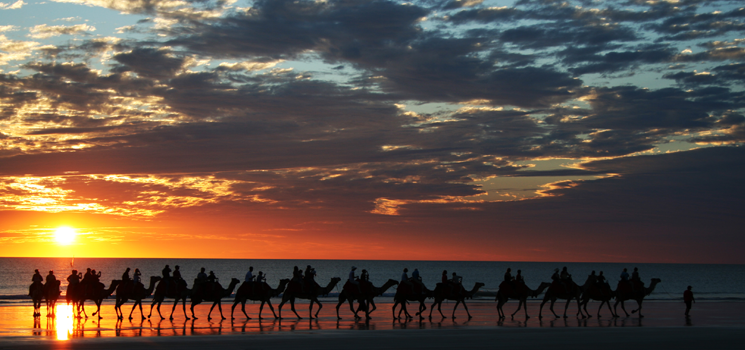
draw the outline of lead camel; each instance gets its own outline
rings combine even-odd
[[[625,289],[622,285],[623,281],[619,282],[616,292],[615,291],[616,302],[614,306],[614,311],[616,311],[615,317],[619,317],[616,308],[620,302],[622,309],[628,318],[629,315],[624,306],[624,301],[629,300],[633,300],[637,301],[638,307],[636,310],[632,310],[632,314],[638,312],[640,318],[644,317],[641,313],[642,305],[644,297],[651,294],[654,290],[657,284],[661,282],[661,279],[657,278],[652,278],[649,287],[644,288],[642,284],[635,290]]]

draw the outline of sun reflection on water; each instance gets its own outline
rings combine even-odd
[[[57,337],[57,340],[68,340],[73,332],[73,320],[74,322],[73,314],[72,305],[64,304],[57,304],[55,310],[55,321]]]

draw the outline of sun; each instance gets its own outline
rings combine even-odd
[[[63,245],[69,245],[74,241],[77,234],[76,230],[74,228],[66,227],[58,227],[55,232],[55,239],[58,244]]]

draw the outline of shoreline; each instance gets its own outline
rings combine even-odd
[[[270,349],[348,349],[355,346],[364,349],[394,348],[413,349],[460,348],[493,349],[495,344],[533,348],[560,345],[564,348],[576,348],[578,344],[588,343],[608,349],[621,349],[630,346],[653,349],[665,348],[698,349],[716,344],[715,348],[741,348],[742,334],[745,330],[745,320],[741,316],[745,310],[745,303],[731,302],[696,303],[688,320],[683,315],[683,304],[670,302],[644,303],[644,319],[636,316],[612,318],[605,307],[602,318],[595,317],[599,303],[594,302],[587,306],[592,318],[575,318],[576,304],[569,305],[568,318],[554,318],[545,306],[543,319],[538,319],[538,302],[529,304],[530,318],[526,320],[521,310],[512,320],[509,315],[516,310],[517,302],[505,304],[506,319],[499,320],[494,302],[468,302],[468,308],[473,318],[469,320],[464,309],[459,307],[454,320],[450,318],[455,303],[442,304],[443,319],[435,309],[432,319],[392,320],[391,303],[379,302],[371,321],[354,320],[346,302],[340,308],[341,321],[336,319],[336,303],[325,302],[318,319],[309,321],[307,304],[298,304],[297,311],[304,319],[298,320],[287,305],[283,307],[282,320],[273,319],[268,307],[264,308],[263,320],[257,320],[259,304],[246,304],[246,310],[251,319],[245,319],[237,306],[235,320],[230,319],[231,301],[222,305],[226,320],[206,318],[211,304],[195,306],[196,319],[185,320],[180,304],[172,320],[159,318],[157,314],[143,321],[139,320],[139,310],[134,314],[138,317],[131,321],[127,319],[132,303],[124,305],[125,319],[118,322],[111,305],[102,306],[103,319],[91,318],[78,320],[45,317],[45,307],[40,318],[31,317],[31,306],[0,306],[0,349],[90,349],[106,347],[110,350],[122,350],[137,346],[148,349],[171,348],[198,349],[218,345],[224,349]],[[165,317],[170,313],[171,304],[161,306]],[[556,303],[555,310],[561,315],[563,304]],[[149,304],[142,307],[145,314],[149,312]],[[94,311],[94,307],[86,307],[89,313]],[[414,309],[416,305],[410,304],[409,309]],[[216,307],[213,316],[219,315]]]

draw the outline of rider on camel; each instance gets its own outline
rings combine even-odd
[[[456,294],[460,295],[463,289],[462,286],[462,277],[457,275],[456,272],[452,272],[452,277],[450,281],[452,285],[452,291]]]
[[[244,281],[245,282],[252,282],[254,281],[254,277],[252,272],[254,267],[250,266],[245,276]]]
[[[42,286],[42,283],[44,279],[41,275],[38,269],[35,269],[35,273],[32,277],[32,284],[29,288],[29,296],[32,296],[33,292],[33,289],[38,286]]]
[[[133,275],[133,284],[136,288],[138,285],[142,285],[141,277],[141,273],[139,269],[137,268],[136,268]]]
[[[569,293],[570,288],[572,280],[571,276],[568,272],[566,265],[562,270],[560,276],[560,280],[566,292]]]
[[[56,286],[57,281],[56,277],[53,272],[53,271],[50,270],[48,275],[46,277],[45,292],[48,292],[47,288],[54,288],[54,286]]]
[[[512,282],[513,280],[513,276],[511,274],[511,268],[508,268],[505,274],[504,275],[504,282]]]
[[[358,267],[352,266],[348,277],[348,282],[352,285],[356,286],[358,293],[360,294],[362,293],[359,281],[358,282],[355,275],[355,271]]]
[[[202,267],[197,275],[196,280],[195,278],[193,289],[193,293],[197,293],[206,284],[208,280],[208,276],[205,272],[205,268],[203,267]]]
[[[171,269],[169,265],[167,264],[162,270],[162,282],[165,286],[167,291],[171,290],[172,286],[171,280],[171,276],[170,274],[172,270]]]
[[[314,269],[310,266],[312,265],[307,265],[305,271],[303,279],[303,290],[306,292],[310,293],[314,291],[315,290],[314,271],[313,273]]]
[[[261,290],[265,292],[266,291],[265,289],[266,275],[264,275],[262,271],[259,271],[257,276],[256,277],[255,281],[255,285],[258,285],[261,289]]]
[[[515,277],[515,282],[518,283],[523,283],[524,285],[524,279],[521,273],[521,269],[517,270],[517,273]]]
[[[180,272],[180,266],[176,264],[175,269],[173,272],[173,279],[178,282],[179,281],[183,280],[183,279]]]

